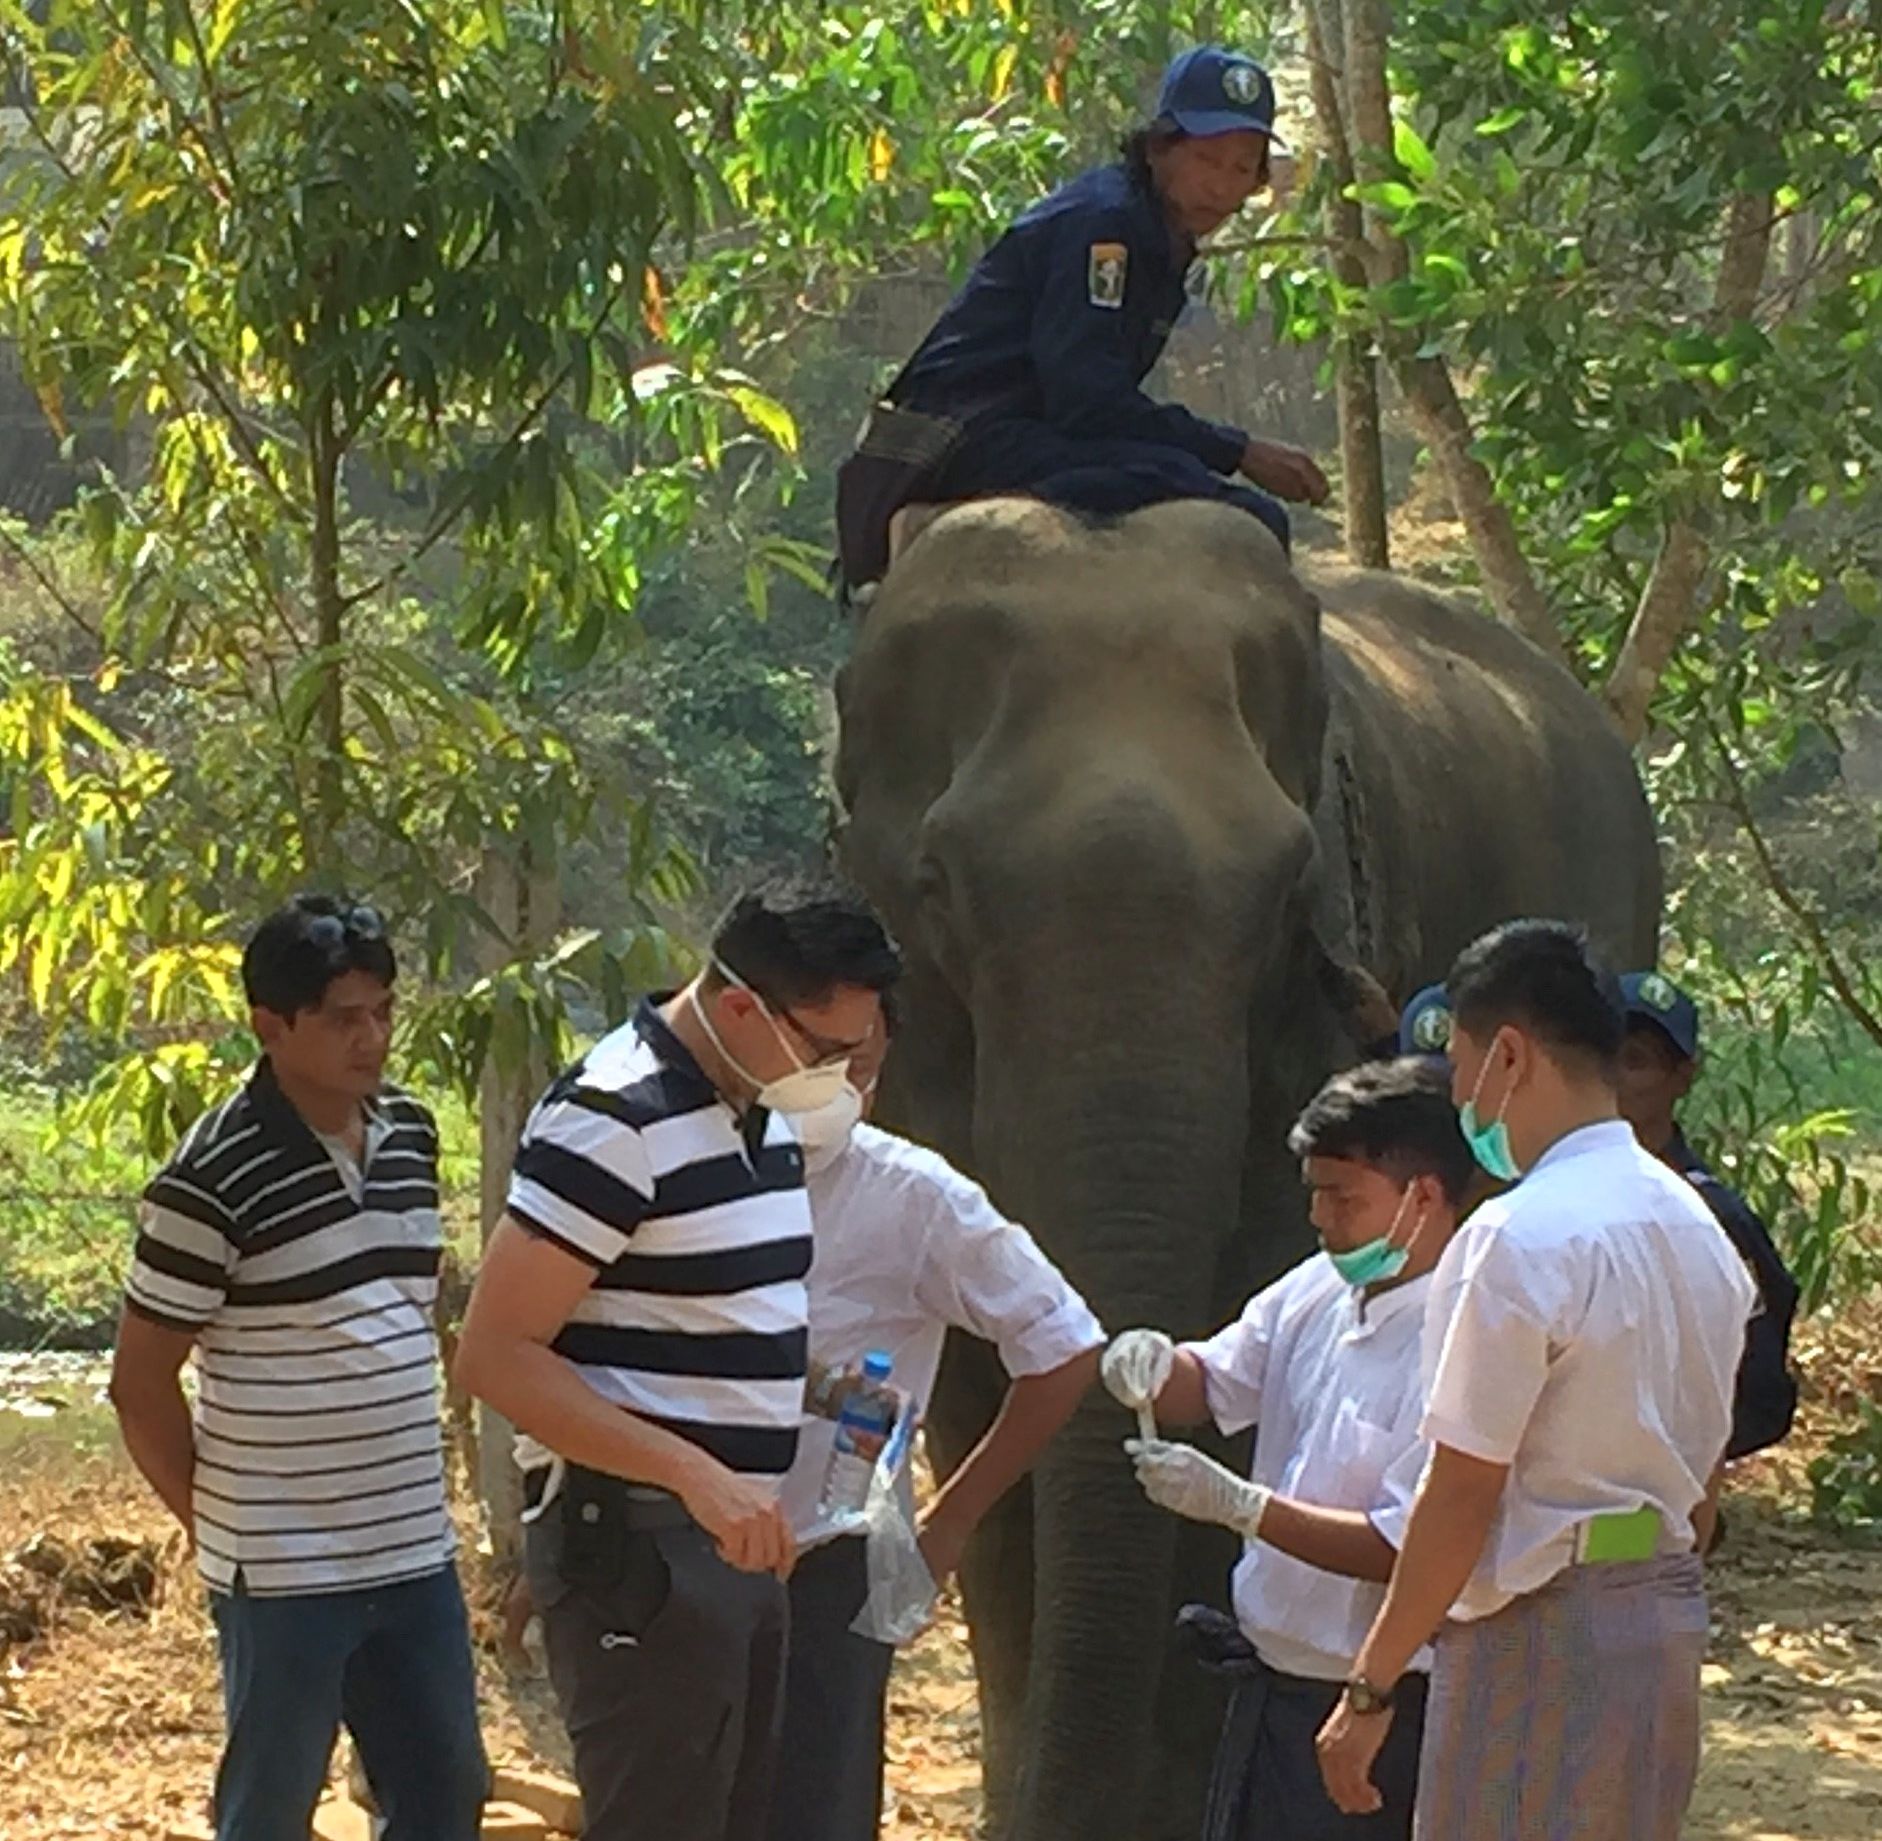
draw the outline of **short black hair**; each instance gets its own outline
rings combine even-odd
[[[1364,1162],[1404,1182],[1422,1174],[1436,1177],[1450,1203],[1461,1204],[1475,1171],[1475,1160],[1463,1137],[1451,1095],[1449,1065],[1427,1056],[1411,1056],[1368,1062],[1332,1076],[1305,1107],[1289,1134],[1289,1149],[1299,1159],[1317,1155]]]
[[[396,979],[396,958],[383,919],[376,909],[346,897],[316,893],[297,896],[267,916],[247,941],[242,958],[242,976],[248,1004],[290,1018],[319,1005],[331,983],[351,971],[364,971],[390,987]]]
[[[1558,1060],[1582,1060],[1611,1077],[1625,1033],[1626,1010],[1618,978],[1591,951],[1585,928],[1557,920],[1525,919],[1507,922],[1482,936],[1459,955],[1445,982],[1456,1024],[1481,1042],[1508,1024],[1536,1038]]]
[[[1141,178],[1149,175],[1151,155],[1186,138],[1185,132],[1169,120],[1143,123],[1126,132],[1118,143],[1120,155],[1125,165]]]
[[[901,954],[874,910],[856,891],[835,880],[791,878],[764,882],[744,891],[734,900],[712,934],[712,953],[716,963],[768,1001],[782,1007],[823,1004],[838,987],[859,987],[883,994],[892,990],[902,974]]]

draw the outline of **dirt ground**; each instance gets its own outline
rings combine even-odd
[[[171,1825],[201,1819],[219,1740],[219,1701],[211,1635],[182,1552],[117,1451],[92,1378],[21,1379],[0,1370],[0,1555],[17,1556],[36,1536],[60,1542],[68,1555],[100,1535],[152,1542],[159,1581],[149,1609],[97,1609],[13,1557],[0,1562],[0,1835],[9,1841],[98,1836],[161,1837]],[[1688,1834],[1695,1841],[1876,1841],[1882,1823],[1882,1546],[1833,1536],[1806,1521],[1804,1466],[1823,1433],[1862,1392],[1882,1397],[1882,1307],[1803,1332],[1808,1398],[1804,1432],[1779,1458],[1746,1466],[1730,1488],[1728,1547],[1713,1580],[1715,1646],[1706,1674],[1708,1751]],[[947,1615],[901,1662],[891,1695],[889,1841],[974,1836],[978,1805],[977,1723],[963,1628]],[[559,1763],[560,1739],[544,1684],[499,1662],[495,1641],[498,1582],[472,1561],[488,1743],[499,1761]]]

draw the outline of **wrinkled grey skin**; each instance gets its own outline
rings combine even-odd
[[[1095,532],[1038,503],[988,501],[949,512],[908,549],[868,610],[839,686],[845,860],[908,951],[907,1021],[888,1064],[883,1116],[982,1177],[1001,1206],[1034,1230],[1112,1330],[1148,1323],[1187,1337],[1210,1331],[1311,1244],[1284,1133],[1301,1103],[1356,1047],[1338,966],[1358,960],[1401,1000],[1486,927],[1524,913],[1576,917],[1624,965],[1652,963],[1660,894],[1654,833],[1626,748],[1570,677],[1508,631],[1386,577],[1296,578],[1255,520],[1199,502],[1162,505]],[[1220,1708],[1213,1686],[1171,1646],[1172,1612],[1187,1598],[1223,1603],[1232,1544],[1145,1505],[1120,1448],[1128,1417],[1098,1390],[974,1543],[963,1576],[985,1716],[989,1808],[1002,1841],[1139,1841],[1193,1836]],[[953,1464],[983,1426],[1001,1383],[982,1345],[952,1349],[931,1427],[943,1465]]]

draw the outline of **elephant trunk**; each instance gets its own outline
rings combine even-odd
[[[1041,1015],[1041,978],[980,1026],[976,1154],[1002,1204],[1033,1229],[1113,1333],[1143,1323],[1189,1338],[1212,1330],[1222,1252],[1239,1223],[1247,1104],[1244,1012],[1222,1008],[1226,984],[1191,964],[1178,974],[1139,961],[1134,971],[1081,991],[1059,990],[1050,1015]],[[1179,1526],[1142,1497],[1121,1442],[1136,1430],[1127,1414],[1099,1390],[1086,1400],[1033,1475],[1034,1601],[1028,1713],[1019,1748],[1015,1841],[1136,1841],[1161,1833],[1174,1812],[1152,1808],[1152,1785],[1198,1781],[1199,1760],[1175,1757],[1158,1739],[1161,1676],[1176,1594]],[[1207,1690],[1198,1682],[1191,1748],[1210,1741]],[[1107,1032],[1093,1043],[1094,1018]]]

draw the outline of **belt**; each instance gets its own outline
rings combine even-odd
[[[694,1520],[682,1502],[670,1493],[620,1479],[607,1478],[556,1458],[547,1464],[524,1471],[522,1520],[526,1523],[539,1519],[560,1496],[572,1471],[587,1481],[599,1480],[603,1486],[617,1492],[621,1511],[621,1525],[630,1531],[651,1532],[687,1526]]]
[[[1598,1515],[1578,1525],[1574,1531],[1574,1560],[1576,1564],[1594,1564],[1649,1561],[1658,1555],[1662,1523],[1658,1510],[1648,1505],[1637,1510]]]

